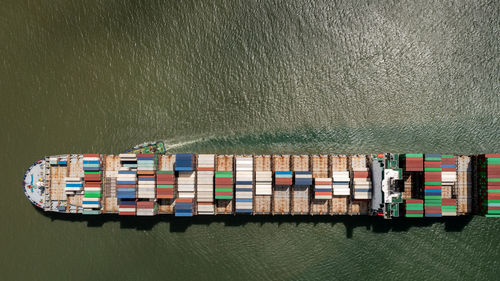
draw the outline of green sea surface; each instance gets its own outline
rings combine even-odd
[[[48,215],[36,210],[23,195],[21,183],[25,169],[42,156],[67,153],[119,153],[145,141],[166,139],[171,152],[252,153],[369,153],[385,152],[500,153],[500,1],[491,1],[133,1],[28,1],[4,0],[0,2],[0,85],[1,143],[0,270],[1,280],[497,280],[500,273],[500,220],[481,217],[443,220],[422,219],[386,221],[377,218],[309,217],[271,217],[223,216],[186,219],[176,219],[168,216],[149,218],[92,217]]]

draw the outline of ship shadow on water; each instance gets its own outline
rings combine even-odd
[[[222,223],[227,227],[241,227],[247,224],[259,224],[262,226],[267,224],[288,225],[292,224],[298,227],[305,224],[322,225],[344,225],[346,232],[346,238],[353,238],[355,228],[363,228],[371,231],[375,233],[404,232],[408,231],[412,228],[425,227],[430,227],[435,224],[443,224],[446,232],[460,232],[472,220],[472,216],[412,219],[398,218],[390,220],[386,220],[380,217],[362,216],[328,216],[272,215],[258,215],[254,216],[246,215],[228,215],[206,216],[196,216],[188,218],[179,218],[172,215],[164,215],[149,217],[121,216],[117,215],[88,215],[55,213],[45,212],[37,208],[34,208],[43,215],[54,221],[58,220],[74,222],[87,222],[87,227],[102,227],[105,223],[112,222],[119,222],[122,229],[134,229],[144,231],[151,231],[157,224],[168,223],[170,228],[170,232],[184,232],[190,227],[196,225],[209,225],[213,223]]]

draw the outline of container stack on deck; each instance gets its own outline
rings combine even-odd
[[[100,156],[99,154],[84,154],[83,157],[84,183],[84,198],[82,202],[83,214],[100,214],[101,205],[100,201],[102,196],[102,170]]]
[[[425,200],[424,207],[425,205],[425,217],[441,217],[442,207],[442,186],[442,158],[441,154],[425,154],[424,170],[425,188],[424,198]]]
[[[409,172],[422,172],[423,170],[423,154],[405,154],[405,170]]]
[[[457,159],[457,215],[464,215],[470,213],[472,210],[472,194],[473,176],[473,172],[471,160],[471,157],[467,156],[458,156]]]
[[[273,201],[272,205],[273,209],[272,214],[280,214],[282,215],[291,213],[290,212],[291,199],[290,201],[291,194],[290,190],[292,182],[292,174],[290,170],[290,155],[273,155],[272,159],[273,163],[274,178],[273,195]]]
[[[157,200],[158,210],[160,214],[174,214],[175,199],[174,201],[176,190],[175,175],[174,168],[176,159],[175,158],[175,154],[169,154],[165,155],[158,156],[158,169],[156,173],[156,186]]]
[[[79,194],[82,192],[83,188],[83,183],[81,178],[77,177],[66,177],[65,180],[65,191],[66,195],[70,195]]]
[[[163,170],[159,170],[156,174],[156,185],[157,191],[156,189],[158,199],[173,199],[174,197],[174,188],[175,182],[174,171]]]
[[[481,202],[483,202],[483,213],[488,217],[500,217],[500,154],[486,154],[481,161],[479,182],[481,191],[480,198]]]
[[[233,159],[234,159],[232,155],[218,155],[216,159],[217,160],[215,178],[215,188],[216,210],[216,214],[229,214],[233,213]]]
[[[372,187],[370,171],[368,167],[353,167],[353,176],[354,200],[367,200],[372,198]]]
[[[255,167],[255,177],[256,175],[255,184],[255,201],[254,214],[270,214],[271,212],[272,183],[271,159],[271,155],[259,155],[254,157]]]
[[[117,188],[117,196],[119,208],[119,215],[136,215],[137,174],[137,156],[134,154],[119,154],[120,159],[121,167],[118,173],[116,188]]]
[[[309,156],[305,155],[293,155],[292,158],[292,164],[293,170],[295,174],[295,180],[294,184],[292,188],[292,214],[304,215],[309,213],[309,198],[310,188],[313,183],[312,176],[312,172],[309,171]]]
[[[137,203],[137,216],[152,216],[156,214],[156,205],[155,201],[156,195],[156,178],[155,173],[156,169],[155,164],[155,158],[154,154],[137,154],[137,161],[138,195],[139,200]]]
[[[203,215],[212,215],[215,213],[214,198],[214,181],[215,159],[215,154],[198,154],[197,181],[197,208],[198,214]]]
[[[312,214],[319,214],[321,215],[329,213],[329,202],[332,197],[332,180],[329,176],[329,164],[328,155],[311,155],[312,167],[312,174],[314,179],[314,183],[313,198],[311,201],[310,212]]]
[[[331,202],[331,215],[344,215],[348,213],[348,202],[351,194],[350,183],[351,182],[348,164],[348,157],[345,155],[335,155],[331,156],[332,176],[332,180],[333,194]]]
[[[455,199],[442,199],[442,207],[441,205],[442,212],[442,216],[457,216],[457,200]]]
[[[253,156],[236,156],[236,171],[235,206],[235,212],[238,213],[253,214]]]
[[[194,212],[195,186],[196,177],[196,173],[193,169],[193,164],[194,160],[193,158],[193,154],[187,153],[177,153],[176,158],[175,169],[178,173],[177,183],[178,197],[176,200],[175,211],[175,216],[192,216]]]
[[[456,169],[457,160],[454,155],[442,155],[442,162],[441,166],[442,170],[442,199],[451,199],[453,196],[453,191],[457,182],[457,167]]]
[[[424,215],[424,201],[420,199],[409,199],[405,201],[406,205],[406,212],[405,217],[417,217],[422,218]]]

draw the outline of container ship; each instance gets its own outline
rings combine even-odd
[[[359,155],[233,155],[180,153],[174,154],[167,153],[163,141],[136,147],[128,152],[117,155],[89,154],[74,154],[50,156],[33,163],[24,175],[23,189],[26,196],[33,204],[44,211],[87,215],[110,214],[137,216],[172,215],[178,217],[190,217],[196,215],[357,215],[381,216],[387,219],[396,218],[450,217],[469,215],[500,216],[500,154],[464,155],[434,154],[398,154],[394,153]]]

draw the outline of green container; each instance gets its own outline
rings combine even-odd
[[[433,171],[438,172],[442,171],[442,168],[432,167],[428,167],[424,168],[424,171],[428,171],[429,172]]]
[[[424,198],[426,201],[431,200],[441,200],[442,198],[442,197],[438,195],[432,195],[434,196],[427,195],[429,196],[424,196]]]
[[[405,214],[405,217],[419,217],[419,218],[423,217],[423,214]]]
[[[424,185],[437,186],[443,185],[442,184],[442,182],[424,182]]]
[[[84,171],[84,174],[102,174],[102,171]]]
[[[453,158],[456,156],[454,155],[442,155],[442,158]]]
[[[406,154],[404,155],[408,158],[419,158],[423,157],[423,154]]]
[[[489,178],[488,177],[487,182],[500,182],[500,178]]]
[[[456,211],[457,207],[456,209],[456,206],[447,206],[443,205],[442,208],[442,210],[448,212],[452,212]]]
[[[496,165],[500,164],[500,158],[489,158],[487,159],[487,163],[488,165],[492,164]]]
[[[216,194],[215,199],[231,199],[234,197],[227,195],[217,195]]]
[[[99,198],[101,197],[101,193],[100,192],[94,193],[85,192],[84,197],[89,198]]]
[[[500,210],[488,210],[488,212],[487,210],[488,214],[500,214]]]
[[[488,189],[487,192],[490,193],[500,193],[500,189]]]
[[[426,160],[424,161],[440,161],[443,159],[440,157],[429,157],[424,159]]]
[[[422,212],[424,208],[422,204],[419,204],[419,206],[411,206],[407,205],[406,208],[406,210],[408,210],[415,211],[413,210],[421,211],[422,209]]]
[[[174,174],[174,171],[160,171],[160,170],[155,173],[159,174]]]
[[[216,171],[215,174],[215,178],[232,178],[233,176],[233,172],[231,171]]]
[[[489,203],[500,203],[500,199],[490,199],[486,201]]]
[[[234,190],[231,188],[216,188],[215,191],[218,192],[231,192]]]
[[[175,186],[171,185],[165,185],[161,184],[163,185],[157,185],[157,188],[172,188]]]

